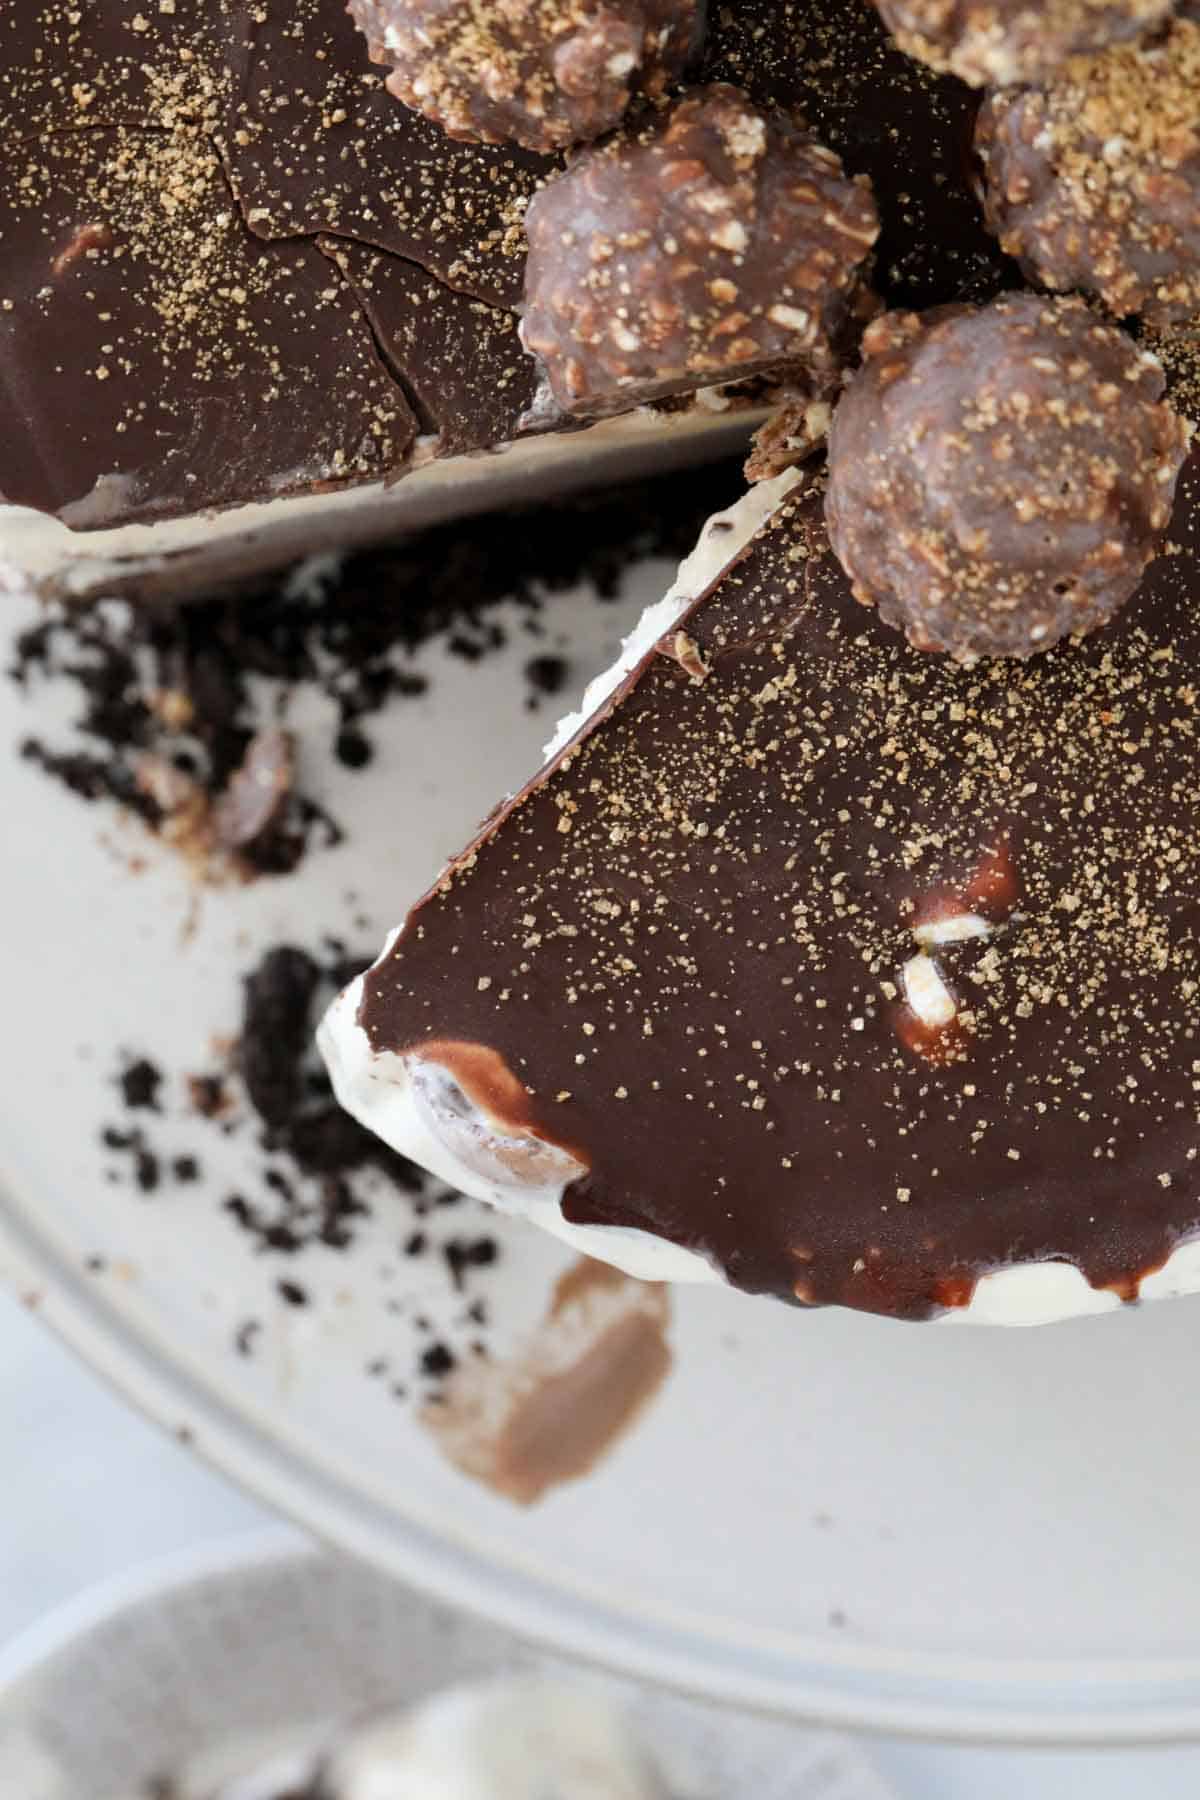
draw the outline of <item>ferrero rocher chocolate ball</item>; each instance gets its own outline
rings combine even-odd
[[[533,198],[526,218],[529,245],[522,341],[544,365],[557,403],[568,412],[592,417],[652,399],[790,366],[819,381],[834,378],[841,361],[840,338],[880,227],[868,180],[845,176],[839,158],[781,114],[761,110],[735,88],[720,84],[695,91],[649,124],[581,154]]]
[[[943,651],[966,661],[983,656],[1023,657],[1105,624],[1135,591],[1169,524],[1176,479],[1187,451],[1190,429],[1162,399],[1165,381],[1158,361],[1080,301],[1014,293],[983,307],[948,306],[923,314],[888,312],[868,327],[863,340],[864,361],[835,412],[830,438],[826,518],[832,544],[860,601],[877,607],[883,621],[904,631],[917,649]]]
[[[975,144],[985,168],[985,215],[1005,250],[1019,259],[1031,278],[1052,289],[1079,289],[1095,295],[1117,316],[1140,312],[1153,326],[1178,323],[1200,313],[1200,14],[1193,18],[1181,16],[1144,43],[1119,46],[1096,56],[1072,58],[1047,86],[1007,90],[989,96],[980,113]]]
[[[950,72],[974,86],[998,86],[1043,81],[1070,55],[1100,50],[1114,43],[1132,40],[1171,12],[1171,0],[875,0],[882,18],[903,51],[941,72]]]
[[[392,67],[387,86],[399,99],[437,123],[452,137],[494,144],[509,143],[546,153],[593,139],[618,125],[635,92],[657,98],[682,72],[700,37],[704,0],[349,0],[349,9],[368,40],[373,59]]]

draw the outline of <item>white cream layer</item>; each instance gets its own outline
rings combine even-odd
[[[540,1225],[581,1253],[609,1263],[638,1278],[657,1281],[721,1281],[723,1275],[703,1256],[643,1231],[621,1227],[585,1226],[566,1221],[560,1208],[565,1189],[584,1170],[569,1157],[547,1168],[545,1155],[527,1155],[533,1179],[517,1179],[511,1164],[530,1148],[499,1131],[465,1100],[459,1089],[454,1107],[438,1105],[429,1059],[412,1053],[374,1052],[357,1016],[365,982],[361,976],[330,1006],[317,1037],[339,1103],[386,1143],[458,1190]],[[733,507],[709,520],[667,595],[647,610],[613,666],[589,684],[581,710],[562,721],[546,753],[549,761],[582,730],[626,677],[736,558],[798,476],[790,472],[746,493]],[[376,965],[386,961],[399,935],[399,927],[390,937]]]
[[[472,1108],[448,1071],[439,1072],[457,1090],[454,1107],[439,1106],[431,1097],[433,1066],[417,1052],[375,1054],[357,1019],[365,978],[359,978],[334,1003],[322,1024],[318,1038],[338,1100],[358,1120],[395,1149],[465,1193],[535,1222],[578,1250],[644,1280],[713,1283],[724,1276],[706,1257],[638,1229],[576,1225],[562,1218],[561,1203],[568,1184],[584,1171],[561,1151],[558,1168],[538,1142],[507,1137],[477,1108]],[[547,764],[582,733],[620,685],[677,625],[690,605],[716,583],[800,476],[790,471],[749,491],[733,507],[709,520],[667,595],[646,610],[615,663],[588,686],[579,710],[563,718],[546,749]],[[1117,1293],[1092,1287],[1078,1269],[1064,1262],[1044,1261],[1009,1265],[979,1278],[968,1306],[948,1309],[938,1323],[1030,1326],[1118,1310],[1123,1303]],[[1179,1245],[1162,1268],[1142,1280],[1138,1297],[1147,1300],[1200,1292],[1200,1241]],[[536,1169],[536,1181],[518,1179],[511,1164],[523,1157]],[[400,934],[393,932],[378,962],[385,962]]]
[[[561,1152],[513,1136],[495,1126],[458,1091],[453,1108],[438,1106],[434,1084],[439,1066],[415,1054],[375,1053],[357,1019],[365,978],[361,976],[339,995],[322,1022],[317,1038],[339,1104],[386,1143],[454,1189],[539,1225],[580,1253],[608,1263],[637,1278],[652,1281],[720,1281],[719,1270],[699,1255],[635,1228],[577,1225],[562,1217],[562,1201],[568,1184],[584,1172],[583,1167]],[[526,1153],[536,1166],[526,1180],[514,1175],[511,1164]]]
[[[321,494],[305,492],[182,518],[80,531],[58,518],[29,508],[0,504],[0,586],[71,599],[118,593],[176,598],[325,550],[349,549],[466,514],[534,498],[541,500],[572,488],[705,460],[741,446],[762,413],[748,408],[721,410],[702,397],[686,411],[668,414],[642,409],[577,431],[528,437],[493,450],[424,461],[391,485],[377,483]],[[99,517],[119,486],[110,478],[69,510],[74,517]]]
[[[581,733],[626,678],[678,624],[690,606],[717,581],[801,478],[798,470],[791,470],[749,489],[734,506],[708,519],[695,546],[681,564],[675,581],[663,599],[646,608],[633,632],[625,639],[618,660],[588,683],[578,709],[561,719],[543,753],[547,764]]]

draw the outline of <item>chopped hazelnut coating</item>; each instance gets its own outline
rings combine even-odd
[[[700,0],[349,0],[350,12],[368,40],[373,60],[393,66],[387,85],[396,97],[443,127],[450,137],[492,144],[512,143],[546,153],[592,139],[618,125],[635,91],[657,98],[680,75],[699,40],[702,15]]]
[[[1179,17],[1156,39],[1070,60],[1049,86],[990,95],[980,114],[975,143],[985,168],[985,205],[989,226],[1032,278],[1053,289],[1081,289],[1097,295],[1114,314],[1140,313],[1155,326],[1178,322],[1200,312],[1200,18]]]
[[[779,405],[770,418],[753,434],[751,452],[744,466],[745,478],[751,483],[772,479],[787,469],[804,463],[825,445],[833,409],[828,398],[815,397],[806,387],[781,394]]]
[[[875,0],[881,15],[903,51],[938,71],[952,73],[974,86],[1001,86],[1045,80],[1067,57],[1131,40],[1163,19],[1171,10],[1171,0]]]
[[[844,176],[840,159],[778,113],[765,112],[730,85],[718,84],[692,94],[645,128],[582,155],[533,199],[526,219],[530,245],[522,341],[544,363],[556,401],[568,412],[594,416],[670,394],[790,366],[830,381],[840,365],[838,341],[879,227],[869,181]]]
[[[858,598],[924,650],[944,650],[966,661],[982,656],[1026,656],[1104,624],[1131,597],[1161,543],[1190,437],[1190,427],[1162,399],[1166,380],[1158,359],[1097,318],[1082,301],[1008,295],[983,308],[944,307],[922,315],[890,312],[871,324],[863,338],[864,362],[833,418],[826,514],[831,540]]]

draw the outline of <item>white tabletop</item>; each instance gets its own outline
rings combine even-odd
[[[131,1411],[53,1340],[35,1318],[4,1296],[0,1298],[0,1644],[93,1582],[161,1555],[262,1525],[268,1514]],[[877,1766],[903,1800],[1111,1800],[1143,1792],[1158,1800],[1193,1800],[1200,1791],[1200,1748],[1097,1755],[959,1750],[878,1740],[869,1747]]]
[[[263,1524],[269,1516],[136,1414],[76,1360],[24,1309],[0,1294],[0,1643],[85,1587],[161,1555]]]

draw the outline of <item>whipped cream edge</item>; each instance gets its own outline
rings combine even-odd
[[[451,1186],[502,1211],[529,1219],[575,1250],[608,1263],[639,1279],[658,1282],[724,1283],[724,1273],[704,1255],[637,1228],[573,1224],[562,1216],[561,1205],[568,1181],[530,1186],[471,1167],[432,1125],[413,1088],[412,1065],[428,1061],[418,1053],[375,1052],[357,1019],[366,977],[359,977],[332,1003],[317,1038],[339,1103],[377,1136]],[[803,474],[791,469],[748,490],[734,505],[709,519],[666,596],[646,609],[615,663],[587,685],[579,709],[563,717],[545,748],[543,770],[589,725],[631,673],[677,625],[691,605],[715,585]],[[968,1305],[946,1309],[933,1323],[1028,1327],[1120,1310],[1125,1303],[1113,1290],[1093,1287],[1078,1268],[1066,1262],[1046,1260],[1008,1265],[979,1276]],[[1140,1281],[1138,1299],[1173,1298],[1200,1291],[1200,1237],[1178,1245],[1164,1264]],[[386,962],[404,927],[395,928],[374,967]],[[497,1131],[480,1116],[479,1142]]]

